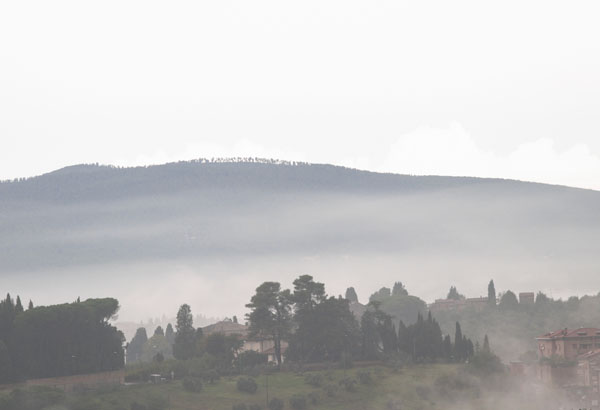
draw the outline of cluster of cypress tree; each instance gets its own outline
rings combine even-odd
[[[437,360],[442,359],[448,361],[464,361],[473,356],[475,348],[472,341],[462,334],[461,326],[457,321],[454,342],[453,344],[450,335],[443,336],[439,323],[433,318],[430,311],[426,320],[419,312],[416,323],[407,326],[400,320],[397,331],[390,315],[380,310],[379,304],[371,302],[371,308],[363,316],[361,321],[362,343],[362,354],[365,359],[376,359],[382,356],[400,353],[411,357],[413,361]]]
[[[119,306],[117,299],[89,299],[83,302],[77,301],[73,303],[33,308],[31,301],[28,310],[24,311],[19,297],[15,302],[8,294],[0,304],[0,383],[5,383],[34,378],[55,377],[120,369],[124,366],[123,334],[107,322],[118,312]]]

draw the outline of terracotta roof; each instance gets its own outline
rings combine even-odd
[[[573,337],[585,337],[600,336],[600,328],[586,328],[568,329],[563,329],[548,333],[538,337],[537,339],[555,339]]]
[[[203,328],[203,332],[207,335],[215,333],[223,333],[227,335],[234,334],[238,334],[244,337],[248,332],[248,327],[242,324],[235,323],[230,321],[223,321],[207,326]]]

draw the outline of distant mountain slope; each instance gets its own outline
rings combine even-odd
[[[462,254],[548,257],[589,258],[600,254],[600,192],[508,180],[380,174],[327,165],[250,162],[182,162],[150,167],[123,168],[89,165],[72,166],[34,178],[0,184],[0,271],[38,270],[48,268],[113,262],[169,259],[187,257],[201,258],[327,252],[418,252],[432,255],[458,251]]]

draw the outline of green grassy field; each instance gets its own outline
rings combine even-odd
[[[333,396],[328,395],[323,387],[313,387],[305,382],[305,374],[284,372],[268,375],[268,391],[269,399],[276,397],[282,399],[290,409],[289,398],[296,394],[308,394],[312,392],[319,397],[316,405],[309,404],[308,408],[314,409],[351,410],[386,409],[390,400],[400,404],[403,410],[439,408],[434,399],[427,399],[427,391],[433,389],[434,381],[442,375],[455,375],[458,369],[456,365],[439,364],[414,366],[396,372],[384,367],[374,367],[358,369],[319,371],[323,379],[323,385],[338,386],[337,390]],[[156,385],[146,384],[127,386],[117,390],[93,394],[93,400],[103,408],[112,409],[129,408],[133,402],[148,404],[155,400],[166,399],[169,404],[168,408],[174,410],[231,410],[234,404],[240,403],[261,405],[265,410],[267,394],[267,377],[262,375],[256,378],[259,387],[255,394],[239,392],[236,387],[237,377],[225,377],[212,385],[206,384],[200,393],[192,393],[184,390],[180,381]],[[372,377],[372,384],[357,384],[356,392],[348,392],[338,382],[346,377],[357,378],[358,371],[369,371]]]
[[[557,409],[560,397],[556,392],[504,374],[483,380],[464,371],[464,365],[450,364],[420,364],[406,367],[397,371],[381,366],[343,370],[323,370],[301,374],[292,372],[276,372],[268,376],[268,393],[270,399],[276,397],[284,401],[286,410],[294,410],[290,404],[290,398],[295,395],[318,396],[316,403],[308,402],[307,410],[477,410],[542,410]],[[54,406],[42,405],[8,407],[2,403],[8,396],[8,391],[0,392],[0,410],[197,410],[231,410],[235,404],[258,405],[267,410],[267,378],[264,374],[255,378],[259,389],[253,394],[239,392],[236,385],[239,376],[223,377],[214,384],[204,384],[202,391],[195,393],[186,391],[181,380],[160,384],[145,383],[132,385],[104,387],[85,392],[72,393]],[[356,383],[356,391],[347,391],[339,381],[349,378],[359,380],[359,372],[368,372],[371,382],[367,384]],[[319,387],[307,383],[307,375],[317,375],[321,380]],[[328,390],[335,390],[333,394],[328,394]]]

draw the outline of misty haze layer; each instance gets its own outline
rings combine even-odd
[[[122,302],[121,317],[141,319],[175,311],[179,303],[190,303],[195,312],[218,316],[241,314],[256,285],[265,280],[279,280],[286,286],[299,274],[310,274],[327,285],[329,294],[340,294],[348,286],[356,286],[362,302],[376,289],[400,279],[410,292],[428,300],[443,297],[451,284],[469,296],[485,295],[489,279],[494,278],[499,290],[530,291],[544,290],[556,296],[597,292],[600,288],[599,270],[600,262],[600,192],[505,180],[378,174],[325,165],[259,163],[255,162],[219,163],[187,162],[142,168],[117,168],[97,166],[74,166],[28,180],[0,184],[0,267],[3,289],[43,304],[98,295],[115,296]]]

